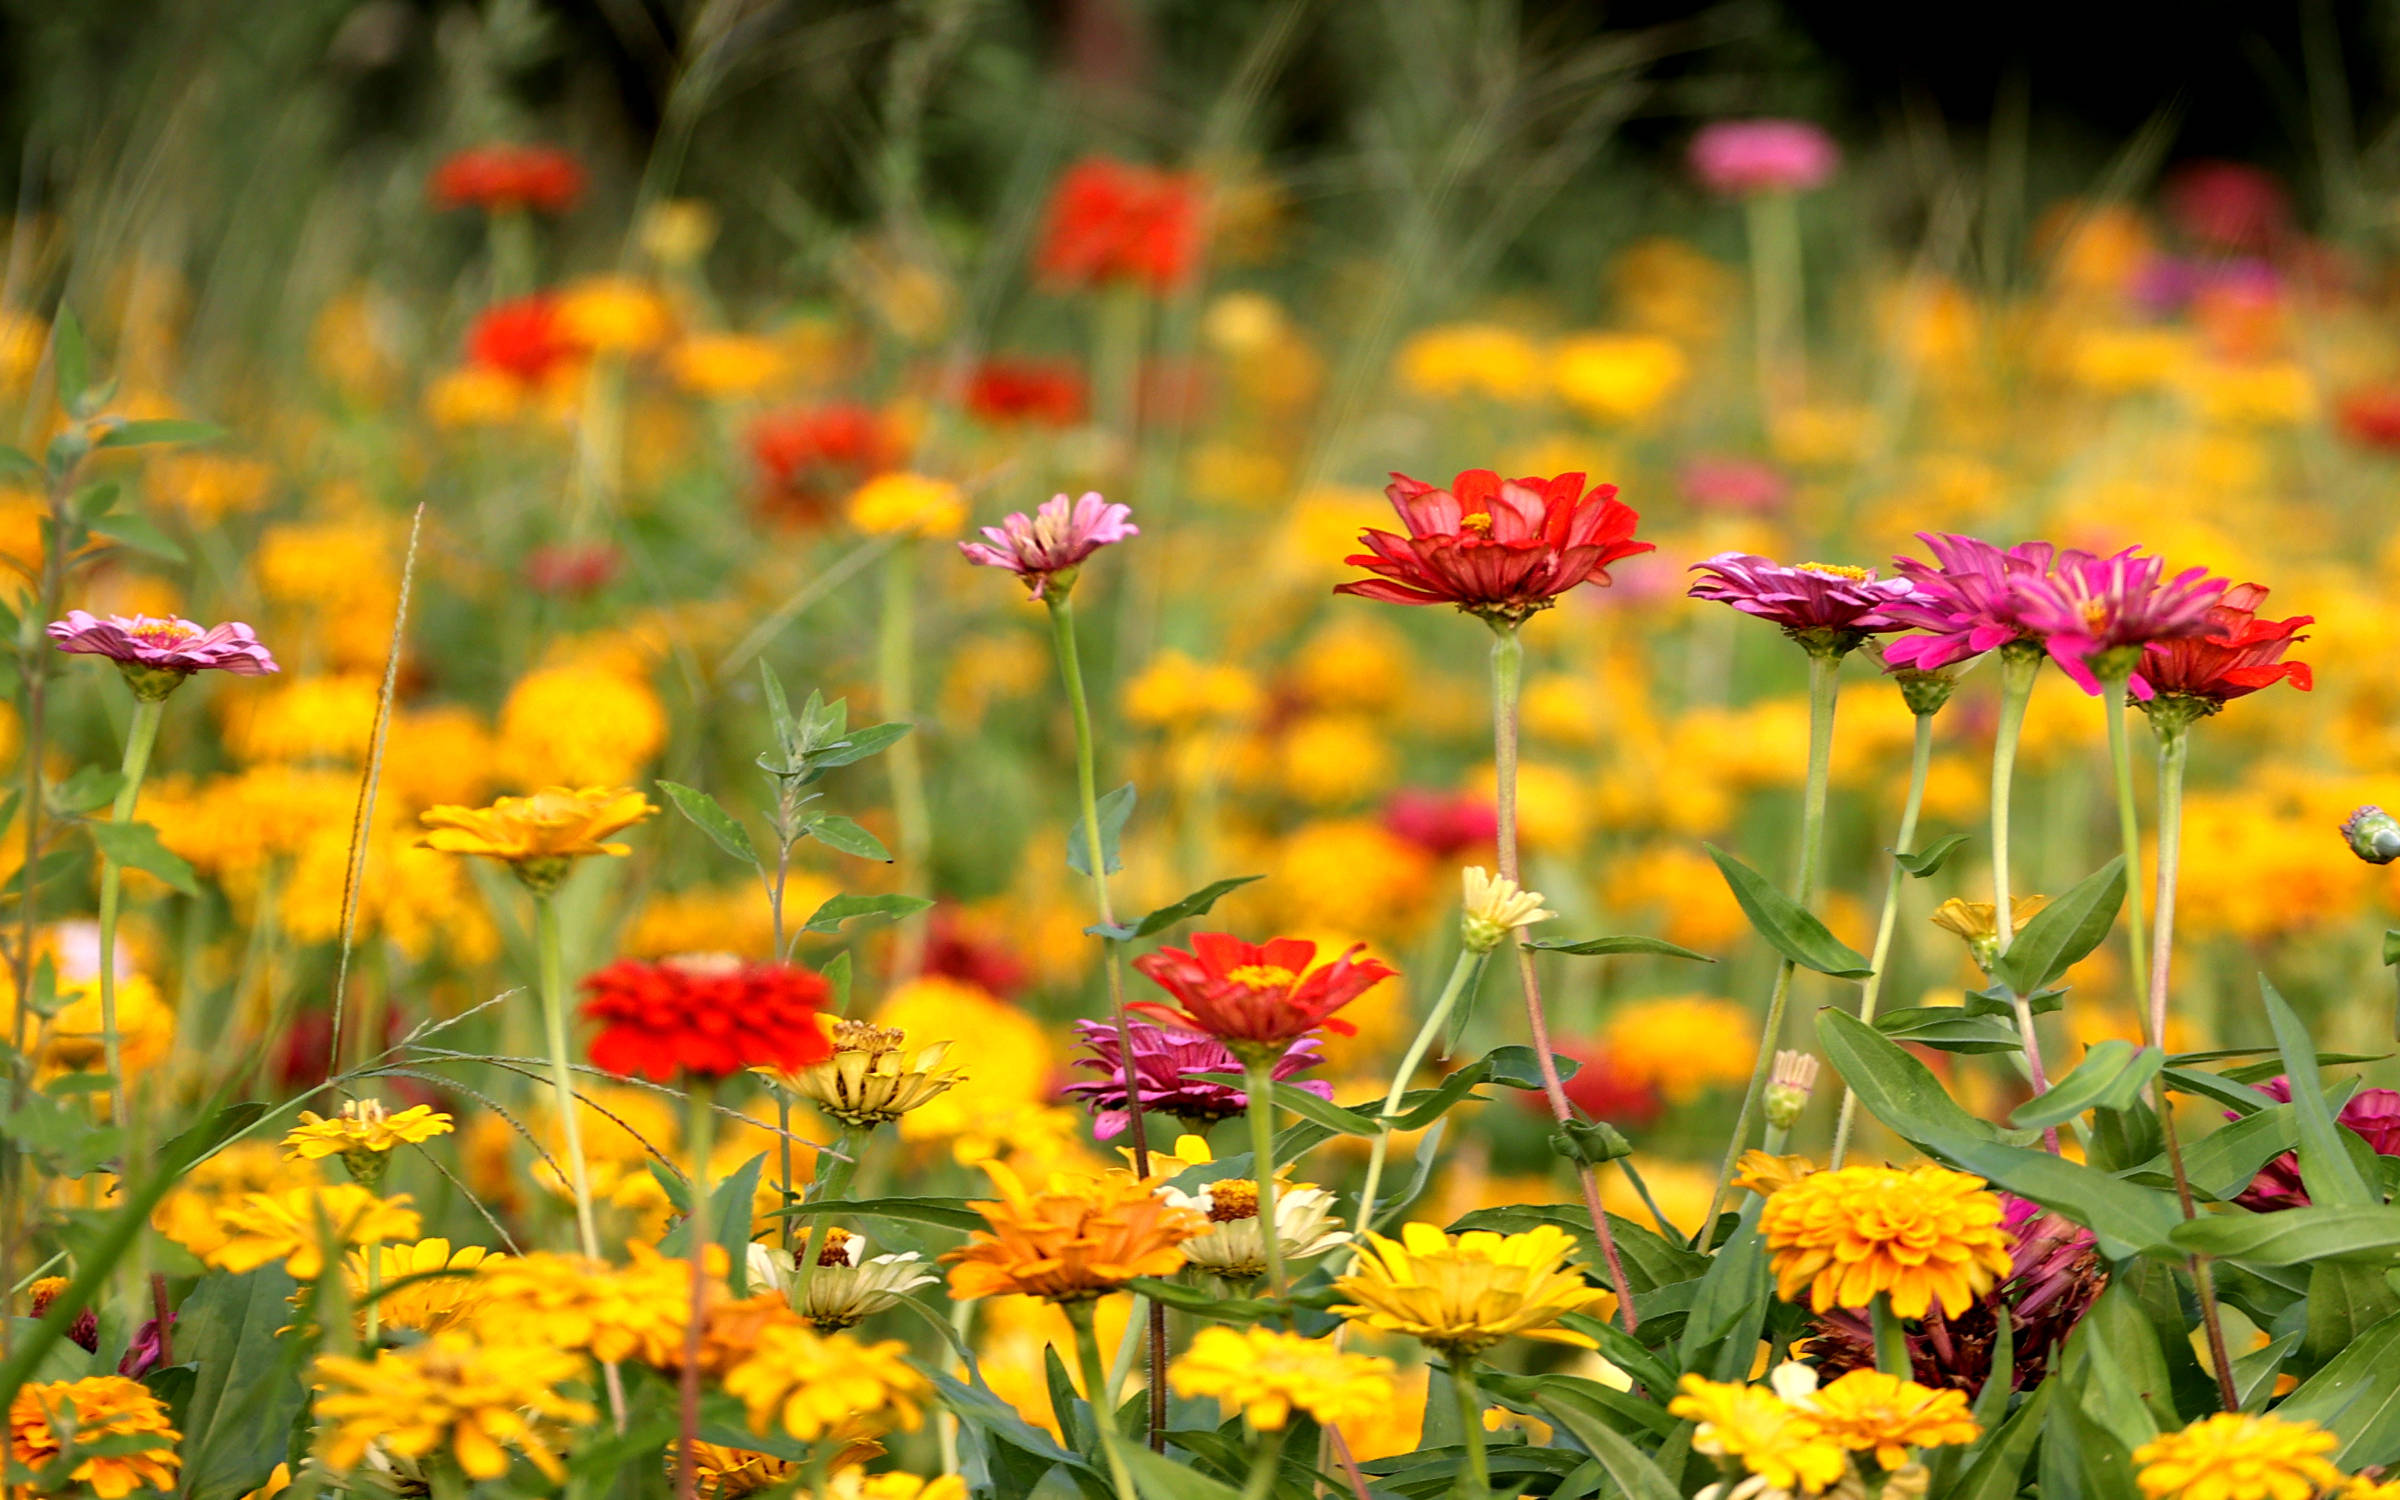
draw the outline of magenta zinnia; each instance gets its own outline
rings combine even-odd
[[[1891,608],[1911,596],[1912,586],[1906,579],[1878,579],[1870,569],[1812,562],[1789,566],[1754,554],[1724,552],[1693,565],[1693,570],[1707,574],[1688,589],[1690,597],[1724,603],[1739,611],[1774,623],[1805,646],[1847,652],[1872,634],[1904,628]]]
[[[1018,574],[1036,600],[1055,587],[1062,592],[1072,584],[1075,569],[1097,549],[1139,534],[1126,504],[1107,502],[1098,492],[1088,492],[1071,503],[1065,494],[1055,495],[1030,516],[1021,511],[1007,516],[1001,526],[982,528],[987,542],[960,542],[961,552],[974,564],[1005,568]]]
[[[2089,694],[2101,692],[2100,674],[2129,678],[2135,697],[2147,699],[2153,689],[2137,672],[2143,649],[2157,642],[2207,634],[2211,630],[2210,612],[2227,590],[2228,581],[2195,566],[2163,581],[2164,559],[2129,548],[2107,557],[2072,549],[2061,553],[2049,578],[2015,578],[2010,581],[2027,628],[2042,637],[2052,659]]]
[[[1246,1111],[1248,1100],[1244,1090],[1204,1076],[1240,1073],[1243,1065],[1214,1037],[1131,1018],[1126,1025],[1134,1053],[1134,1083],[1143,1112],[1172,1115],[1196,1132]],[[1094,1135],[1104,1142],[1126,1131],[1129,1122],[1122,1049],[1116,1024],[1105,1021],[1077,1021],[1075,1025],[1090,1055],[1076,1058],[1072,1066],[1094,1071],[1099,1077],[1066,1085],[1062,1093],[1080,1100],[1094,1111]],[[1283,1082],[1323,1061],[1317,1039],[1303,1036],[1274,1064],[1273,1079]],[[1330,1101],[1332,1087],[1323,1081],[1306,1081],[1295,1086]]]
[[[1504,480],[1491,470],[1464,470],[1447,490],[1398,473],[1385,491],[1408,534],[1368,529],[1359,538],[1369,552],[1344,559],[1378,576],[1340,584],[1335,592],[1404,605],[1451,604],[1495,622],[1518,623],[1581,583],[1609,584],[1608,564],[1655,548],[1632,538],[1639,514],[1615,499],[1616,486],[1603,484],[1586,491],[1584,474]]]
[[[2047,577],[2055,551],[2048,542],[2025,542],[2004,550],[1977,538],[1951,534],[1917,533],[1936,559],[1933,565],[1908,557],[1894,558],[1896,570],[1914,586],[1909,598],[1895,603],[1890,612],[1908,626],[1928,633],[1897,638],[1883,648],[1887,666],[1929,673],[2031,635],[2014,584]]]
[[[97,615],[72,609],[63,620],[50,623],[46,631],[63,653],[103,655],[116,663],[140,696],[162,699],[193,672],[218,669],[247,677],[278,672],[278,665],[247,624],[232,622],[209,626],[176,617]]]

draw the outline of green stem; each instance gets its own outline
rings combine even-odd
[[[2012,642],[2001,647],[2001,705],[1995,736],[1991,783],[1992,859],[1994,890],[1995,955],[2006,953],[2014,938],[2013,890],[2010,861],[2012,788],[2024,717],[2044,658],[2042,646],[2033,642]],[[2036,1096],[2048,1091],[2048,1083],[2036,1024],[2028,998],[2011,995],[2029,1085]],[[2056,1127],[2044,1129],[2045,1148],[2054,1156],[2061,1150]]]
[[[363,1357],[371,1358],[380,1340],[380,1302],[381,1298],[380,1245],[361,1246],[364,1271],[364,1307],[365,1323]]]
[[[1482,1420],[1482,1403],[1473,1377],[1471,1357],[1459,1354],[1450,1359],[1449,1372],[1458,1411],[1469,1474],[1473,1485],[1473,1493],[1479,1500],[1490,1493],[1491,1488],[1486,1435]]]
[[[1392,1132],[1391,1122],[1397,1115],[1408,1085],[1480,963],[1482,954],[1462,948],[1442,991],[1397,1068],[1379,1116],[1380,1126],[1372,1147],[1354,1230],[1355,1241],[1362,1246],[1372,1224],[1380,1183],[1385,1168]]]
[[[845,1125],[836,1141],[834,1161],[822,1169],[809,1199],[813,1203],[842,1202],[849,1192],[868,1133],[867,1128]],[[809,1290],[834,1225],[830,1216],[815,1216],[798,1270],[792,1300],[796,1309],[806,1314]]]
[[[780,1206],[788,1211],[798,1200],[794,1187],[794,1156],[792,1146],[790,1096],[779,1082],[774,1089],[777,1109],[780,1167]],[[788,1213],[783,1218],[780,1235],[782,1247],[787,1254],[793,1250],[797,1228],[796,1218]],[[780,958],[781,948],[778,942],[777,953]]]
[[[1248,1102],[1245,1112],[1251,1132],[1258,1215],[1269,1295],[1280,1300],[1288,1291],[1276,1217],[1275,1194],[1274,1058],[1254,1053],[1243,1057]]]
[[[127,1107],[116,1005],[116,938],[121,897],[122,868],[117,861],[104,855],[101,862],[99,909],[99,982],[105,1065],[109,1078],[111,1121],[127,1132],[128,1154],[136,1149]],[[121,824],[131,820],[155,743],[165,701],[139,697],[134,706],[121,767],[121,782],[112,807],[111,822]]]
[[[1272,1493],[1280,1467],[1280,1458],[1288,1432],[1288,1428],[1278,1428],[1271,1431],[1256,1433],[1254,1439],[1252,1464],[1247,1481],[1241,1493],[1241,1500],[1267,1500]]]
[[[918,548],[913,539],[898,542],[885,558],[877,656],[879,707],[888,721],[907,721],[915,714],[913,674]],[[930,825],[921,746],[923,734],[909,734],[893,744],[887,752],[898,850],[898,887],[922,895],[929,884]],[[914,976],[922,961],[925,929],[922,916],[904,920],[899,929],[893,975],[901,981]]]
[[[1093,1320],[1093,1302],[1085,1300],[1060,1304],[1071,1325],[1085,1393],[1118,1500],[1139,1500],[1139,1494],[1127,1469],[1116,1426],[1115,1413],[1106,1407],[1105,1377]]]
[[[715,1080],[699,1076],[688,1082],[686,1143],[693,1156],[690,1171],[691,1211],[686,1222],[689,1232],[690,1296],[679,1378],[678,1459],[676,1474],[678,1500],[694,1500],[697,1480],[696,1444],[700,1409],[700,1354],[705,1310],[706,1254],[717,1233],[709,1182],[716,1127]]]
[[[1752,195],[1745,204],[1754,300],[1754,354],[1762,419],[1771,419],[1779,405],[1779,387],[1788,369],[1795,394],[1804,388],[1804,342],[1796,336],[1800,320],[1801,248],[1795,197],[1789,192],[1771,192]]]
[[[1904,883],[1908,875],[1895,859],[1889,875],[1871,960],[1873,971],[1864,983],[1859,1014],[1862,1021],[1871,1025],[1877,1013],[1884,973],[1894,937]],[[1917,713],[1909,783],[1895,845],[1895,854],[1911,853],[1930,768],[1933,713]],[[1857,1096],[1845,1085],[1829,1162],[1830,1168],[1839,1169],[1844,1161],[1857,1110]]]
[[[2138,815],[2126,717],[2127,677],[2118,675],[2102,679],[2109,751],[2112,762],[2126,884],[2126,928],[2129,958],[2127,989],[2137,995],[2149,969],[2144,933]],[[2160,1044],[2161,1038],[2154,1033],[2150,1040]]]
[[[566,1020],[566,993],[562,940],[553,897],[537,893],[535,899],[540,995],[555,1097],[568,1161],[569,1181],[575,1204],[580,1246],[584,1255],[596,1261],[602,1257],[592,1201],[571,1061]]]
[[[1523,646],[1517,623],[1488,619],[1495,636],[1492,655],[1498,875],[1521,885],[1516,808],[1519,743],[1518,721],[1522,691]],[[1511,935],[1528,1022],[1529,1040],[1535,1054],[1545,1096],[1557,1124],[1563,1128],[1575,1118],[1556,1065],[1533,951],[1525,947],[1521,928]],[[1577,1163],[1579,1187],[1613,1288],[1624,1293],[1628,1285],[1592,1165]],[[1628,1333],[1639,1324],[1631,1295],[1625,1293],[1618,1301]]]
[[[1810,737],[1793,899],[1803,910],[1813,906],[1821,857],[1841,655],[1830,650],[1809,649]],[[1736,1164],[1756,1124],[1782,1030],[1796,966],[1787,958],[1779,964],[1752,1076],[1718,1176],[1711,1204],[1699,1232],[1705,1245],[1727,1198]]]
[[[1879,1292],[1873,1296],[1870,1310],[1877,1369],[1883,1373],[1905,1380],[1913,1379],[1913,1362],[1908,1348],[1904,1326],[1891,1307],[1888,1293]]]

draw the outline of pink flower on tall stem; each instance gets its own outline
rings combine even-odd
[[[1097,549],[1140,534],[1125,504],[1106,502],[1098,492],[1088,492],[1074,502],[1062,493],[1042,504],[1032,516],[1020,511],[1007,516],[1001,526],[982,528],[987,542],[962,542],[959,549],[974,564],[1008,569],[1020,575],[1034,599],[1042,599],[1054,586],[1062,593],[1071,588],[1076,568]]]
[[[1800,192],[1815,189],[1829,179],[1840,164],[1840,149],[1822,128],[1804,121],[1782,119],[1723,120],[1702,128],[1692,140],[1687,160],[1696,179],[1710,191],[1730,198],[1765,192]]]
[[[1952,534],[1918,533],[1936,559],[1932,565],[1911,557],[1895,557],[1895,569],[1913,585],[1913,594],[1890,611],[1907,625],[1929,633],[1902,637],[1887,644],[1883,653],[1888,666],[1929,673],[2031,635],[2013,586],[2016,580],[2046,578],[2055,552],[2048,542],[2025,542],[2004,550],[1977,538]]]
[[[1616,499],[1616,486],[1604,483],[1586,492],[1584,474],[1504,480],[1491,470],[1462,471],[1447,490],[1396,472],[1386,494],[1407,530],[1406,537],[1370,528],[1359,539],[1371,551],[1344,559],[1378,576],[1337,585],[1335,592],[1406,605],[1450,604],[1496,623],[1517,624],[1581,583],[1609,584],[1606,568],[1613,561],[1654,550],[1655,544],[1632,540],[1639,514]]]
[[[1204,1076],[1242,1073],[1242,1063],[1216,1038],[1137,1019],[1127,1020],[1134,1053],[1133,1082],[1143,1111],[1174,1116],[1189,1129],[1200,1130],[1247,1111],[1248,1098],[1243,1089]],[[1094,1135],[1103,1142],[1125,1133],[1130,1124],[1122,1049],[1116,1025],[1106,1021],[1076,1021],[1080,1044],[1090,1055],[1076,1058],[1072,1066],[1095,1071],[1099,1078],[1067,1084],[1061,1092],[1079,1099],[1094,1111]],[[1318,1039],[1311,1035],[1294,1042],[1272,1068],[1272,1078],[1282,1082],[1323,1062]],[[1314,1079],[1294,1085],[1323,1099],[1332,1099],[1331,1084]]]
[[[231,622],[206,627],[178,617],[100,616],[72,609],[63,620],[50,623],[46,631],[63,653],[103,655],[115,662],[143,697],[162,698],[195,671],[221,670],[248,677],[278,672],[278,665],[247,623]]]
[[[1736,610],[1773,622],[1809,649],[1848,652],[1872,634],[1905,628],[1891,608],[1911,596],[1913,586],[1904,578],[1878,579],[1871,569],[1819,563],[1787,565],[1753,554],[1725,552],[1693,565],[1693,570],[1708,574],[1688,589],[1690,597],[1728,604]]]
[[[2156,642],[2208,634],[2211,611],[2229,586],[2197,566],[2162,581],[2164,559],[2129,548],[2105,557],[2072,548],[2060,554],[2050,578],[2012,578],[2011,587],[2027,630],[2042,637],[2052,659],[2089,694],[2101,693],[2100,674],[2127,675],[2136,698],[2149,699],[2154,690],[2138,671],[2144,648]]]

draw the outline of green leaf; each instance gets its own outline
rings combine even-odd
[[[1981,1444],[1974,1459],[1950,1495],[1952,1500],[2014,1500],[2020,1490],[2023,1469],[2043,1426],[2047,1410],[2059,1385],[2054,1381],[2044,1381],[2027,1399],[2025,1403]]]
[[[71,405],[90,385],[90,351],[79,320],[70,307],[61,304],[52,326],[52,354],[54,381],[61,406]]]
[[[1999,1129],[1960,1107],[1929,1069],[1876,1030],[1843,1011],[1829,1007],[1818,1011],[1817,1031],[1828,1060],[1869,1111],[1909,1141],[1924,1147],[1925,1139],[1970,1138],[2000,1140]]]
[[[1604,956],[1624,954],[1651,954],[1715,963],[1716,959],[1664,940],[1645,936],[1621,935],[1578,940],[1564,939],[1527,939],[1523,944],[1526,948],[1578,956]]]
[[[964,1198],[889,1197],[876,1199],[846,1200],[797,1204],[775,1211],[772,1216],[805,1218],[829,1215],[882,1219],[961,1231],[987,1230],[988,1222]]]
[[[663,779],[655,783],[680,812],[711,839],[721,850],[758,870],[761,866],[747,830],[711,796],[693,787]]]
[[[1802,967],[1839,978],[1862,979],[1874,973],[1869,961],[1835,937],[1823,923],[1737,858],[1713,845],[1704,845],[1753,927],[1785,958]]]
[[[196,875],[187,860],[162,846],[155,828],[142,822],[110,822],[87,820],[81,825],[91,837],[102,856],[126,868],[144,870],[185,895],[198,895]]]
[[[786,693],[771,665],[763,659],[759,662],[763,694],[769,710],[771,725],[782,766],[788,767],[798,758],[800,730],[791,712]]]
[[[2228,1201],[2244,1190],[2266,1163],[2296,1145],[2298,1123],[2289,1104],[2281,1104],[2225,1125],[2183,1148],[2186,1179],[2195,1192],[2215,1201]],[[2170,1167],[2162,1154],[2143,1164],[2140,1171],[2161,1181],[2171,1181]]]
[[[804,826],[808,834],[832,848],[855,856],[890,863],[892,858],[885,846],[874,835],[851,819],[840,815],[826,814],[811,818]]]
[[[148,519],[134,512],[124,512],[96,522],[93,528],[96,532],[134,550],[178,564],[188,561],[185,549]]]
[[[51,789],[47,801],[55,811],[68,816],[80,815],[107,805],[115,798],[123,783],[122,775],[95,765],[88,765],[78,769],[64,781]]]
[[[1123,868],[1118,850],[1122,832],[1134,809],[1137,793],[1131,782],[1099,797],[1096,803],[1102,865],[1106,873],[1115,873]],[[1080,814],[1068,835],[1067,862],[1073,872],[1089,876],[1095,873],[1091,868],[1089,830]]]
[[[1974,1014],[1955,1006],[1902,1008],[1877,1015],[1874,1029],[1892,1038],[1965,1055],[2021,1051],[2022,1042],[2012,1022],[1995,1016]]]
[[[1229,1298],[1214,1289],[1156,1278],[1141,1277],[1128,1282],[1128,1288],[1165,1306],[1205,1315],[1220,1321],[1238,1324],[1254,1323],[1279,1316],[1286,1310],[1285,1304],[1270,1300]]]
[[[188,444],[214,442],[226,436],[225,429],[209,422],[182,419],[125,420],[112,426],[98,438],[95,447],[116,448],[155,444]]]
[[[2248,1412],[2258,1411],[2272,1394],[2286,1359],[2300,1343],[2303,1334],[2296,1331],[2273,1339],[2262,1347],[2234,1358],[2232,1362],[2235,1386],[2240,1410]]]
[[[95,1122],[88,1107],[62,1100],[54,1090],[23,1094],[16,1104],[0,1111],[0,1134],[39,1160],[48,1171],[63,1178],[81,1178],[114,1159],[122,1147],[122,1130]],[[104,1089],[109,1081],[105,1075],[88,1075]]]
[[[2400,1312],[2400,1294],[2395,1294],[2389,1276],[2390,1255],[2386,1253],[2381,1264],[2348,1264],[2327,1260],[2314,1264],[2309,1272],[2301,1355],[2307,1368],[2320,1366],[2340,1353],[2366,1329]]]
[[[1730,1241],[1717,1251],[1700,1281],[1675,1353],[1683,1371],[1723,1380],[1740,1380],[1748,1374],[1765,1308],[1772,1300],[1769,1267],[1759,1232],[1747,1220]],[[1718,1373],[1738,1354],[1741,1369],[1722,1374]]]
[[[2011,1123],[2021,1128],[2042,1128],[2064,1124],[2093,1108],[2129,1109],[2164,1065],[2164,1051],[2152,1046],[2139,1047],[2119,1037],[2093,1044],[2082,1061],[2044,1093],[2018,1107],[2010,1116]]]
[[[1128,941],[1152,935],[1185,920],[1208,913],[1219,899],[1234,890],[1263,878],[1254,875],[1220,879],[1163,907],[1153,910],[1130,924],[1097,924],[1086,929],[1087,933],[1118,941]]]
[[[38,485],[46,481],[46,476],[40,464],[23,450],[12,445],[0,445],[0,477]]]
[[[1272,1101],[1274,1105],[1315,1123],[1337,1134],[1371,1137],[1381,1133],[1382,1125],[1377,1114],[1343,1107],[1290,1083],[1277,1081],[1273,1085]],[[1247,1076],[1240,1072],[1196,1074],[1199,1079],[1241,1089],[1247,1089]]]
[[[1590,1453],[1629,1500],[1680,1500],[1680,1491],[1655,1462],[1609,1424],[1598,1417],[1591,1405],[1574,1399],[1571,1389],[1543,1383],[1535,1400]]]
[[[2126,894],[2125,862],[2121,855],[2044,907],[2016,934],[2008,950],[1994,963],[1993,976],[2019,994],[2028,995],[2049,987],[2104,940],[2113,926]]]
[[[2324,1100],[2315,1049],[2302,1023],[2263,973],[2260,977],[2262,1002],[2280,1051],[2297,1118],[2297,1147],[2300,1172],[2312,1203],[2321,1207],[2364,1206],[2378,1201],[2350,1157],[2334,1114]]]
[[[2333,1460],[2346,1469],[2385,1464],[2400,1460],[2400,1316],[2386,1318],[2359,1334],[2350,1344],[2307,1379],[2275,1408],[2275,1415],[2292,1421],[2314,1421],[2344,1441]]]
[[[738,1297],[747,1293],[747,1248],[751,1240],[752,1210],[767,1154],[761,1151],[711,1188],[708,1218],[713,1225],[712,1238],[728,1254],[733,1294]],[[690,1230],[694,1221],[687,1211],[658,1246],[664,1256],[690,1258]]]
[[[181,1493],[189,1500],[230,1500],[260,1486],[284,1455],[284,1442],[304,1396],[300,1383],[285,1376],[276,1332],[294,1321],[288,1299],[296,1285],[277,1263],[241,1275],[215,1274],[204,1277],[177,1310],[174,1345],[177,1360],[197,1366],[197,1377],[185,1411]]]
[[[2245,1116],[2273,1106],[2279,1102],[2255,1089],[2203,1069],[2185,1068],[2169,1065],[2161,1073],[2162,1084],[2173,1090],[2210,1098]]]
[[[2077,1500],[2138,1500],[2127,1443],[2091,1415],[2070,1387],[2066,1395],[2048,1407],[2038,1459],[2039,1492],[2044,1495],[2073,1496]]]
[[[2177,1225],[2168,1238],[2177,1248],[2218,1258],[2259,1266],[2291,1266],[2323,1261],[2353,1261],[2400,1265],[2400,1208],[2378,1204],[2346,1206],[2316,1205],[2261,1214],[2231,1208]]]
[[[803,931],[824,934],[835,933],[844,921],[860,917],[887,917],[897,921],[933,905],[929,899],[899,894],[868,895],[842,894],[831,898],[818,908],[803,927]]]
[[[819,771],[852,764],[878,753],[911,732],[914,726],[909,723],[885,723],[850,731],[840,740],[809,752],[807,758],[811,769]]]
[[[1937,873],[1954,853],[1970,839],[1966,834],[1954,834],[1941,839],[1918,851],[1894,854],[1895,862],[1912,876],[1919,878],[1927,878]]]

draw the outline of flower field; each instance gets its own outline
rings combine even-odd
[[[123,113],[26,167],[0,280],[0,970],[11,998],[0,1115],[0,1374],[9,1497],[920,1500],[2287,1499],[2400,1495],[2400,1204],[2400,884],[2400,694],[2392,674],[2400,324],[2388,231],[2338,195],[2138,136],[2089,163],[1911,165],[1926,143],[1750,111],[1694,110],[1663,152],[1613,146],[1676,31],[1561,41],[1435,5],[1422,26],[1275,6],[1165,62],[1047,58],[1008,8],[933,1],[792,21],[737,3],[658,8],[670,83],[643,133],[612,127],[537,5],[241,20],[216,39],[164,28],[99,89]],[[1366,37],[1411,83],[1346,83],[1312,146],[1263,116]],[[422,113],[339,123],[405,63]],[[758,114],[764,80],[809,106]]]

